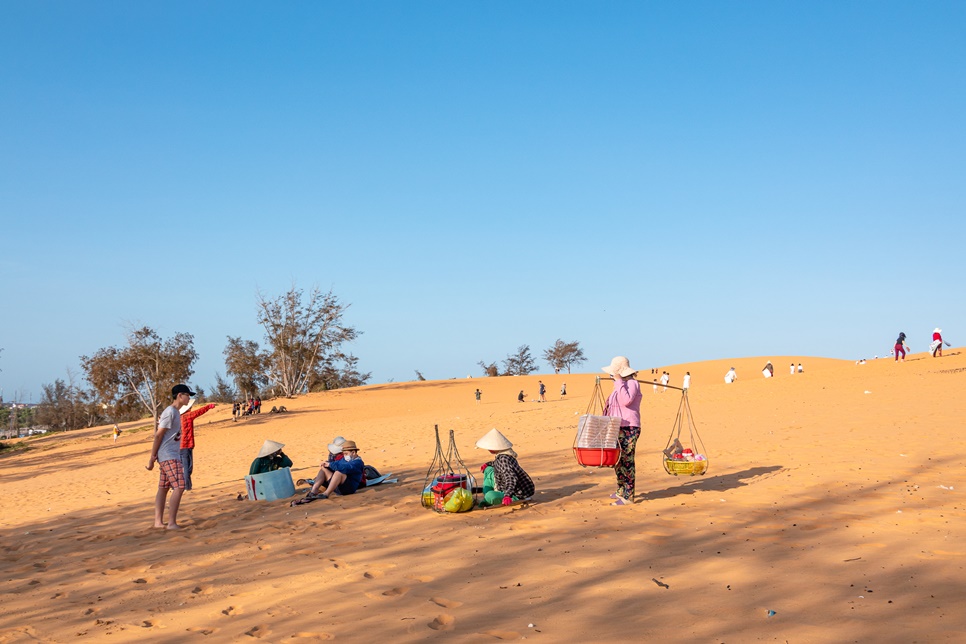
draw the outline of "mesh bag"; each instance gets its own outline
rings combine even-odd
[[[577,432],[573,447],[575,457],[579,465],[586,467],[614,467],[620,459],[620,450],[618,439],[620,428],[620,417],[605,415],[605,402],[599,376],[595,381],[595,387],[586,413],[579,418]]]
[[[436,448],[434,458],[427,472],[421,496],[422,506],[440,513],[447,512],[465,512],[475,507],[477,500],[475,479],[471,474],[460,456],[455,441],[454,430],[449,431],[449,447],[444,451],[440,440],[438,424],[435,428]]]

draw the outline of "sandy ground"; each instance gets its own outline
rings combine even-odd
[[[678,386],[686,369],[692,373],[691,407],[711,465],[704,477],[672,477],[663,471],[660,453],[668,441],[681,395],[644,386],[643,426],[637,453],[638,499],[633,507],[611,508],[606,497],[615,489],[612,470],[580,468],[571,454],[577,419],[588,405],[596,374],[551,375],[376,385],[284,401],[291,413],[232,421],[225,405],[198,420],[195,485],[182,504],[181,532],[152,529],[157,473],[145,471],[151,432],[127,432],[113,445],[108,427],[31,440],[29,450],[0,456],[0,642],[98,640],[305,642],[330,639],[378,641],[531,639],[547,641],[858,642],[966,641],[964,492],[966,353],[952,348],[941,360],[915,353],[903,364],[881,359],[864,364],[799,356],[775,358],[776,378],[761,378],[762,357],[664,367]],[[475,468],[487,456],[472,445],[495,426],[510,438],[538,488],[533,504],[441,516],[420,507],[420,490],[433,455],[437,423],[445,436],[453,429],[463,458]],[[331,437],[340,434],[359,443],[365,461],[400,478],[398,483],[304,506],[237,500],[250,462],[266,437],[285,443],[297,478],[313,475]],[[540,379],[548,385],[548,403],[533,403]],[[722,383],[727,367],[736,366],[740,379],[733,386]],[[804,363],[805,374],[788,375],[788,363]],[[522,388],[529,401],[515,401]]]

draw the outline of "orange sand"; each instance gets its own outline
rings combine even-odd
[[[571,453],[577,418],[587,407],[595,374],[552,375],[377,385],[285,400],[289,415],[263,415],[233,424],[224,405],[197,421],[195,491],[185,494],[180,533],[151,529],[157,472],[145,472],[151,432],[124,433],[115,446],[106,427],[28,441],[31,451],[0,455],[0,641],[66,641],[73,639],[227,641],[249,636],[276,643],[332,639],[377,641],[533,639],[545,641],[966,641],[964,503],[966,355],[956,348],[940,360],[914,353],[903,365],[884,358],[861,366],[846,361],[795,357],[774,358],[776,378],[761,378],[762,357],[664,367],[678,386],[686,369],[692,372],[691,408],[711,461],[704,477],[669,477],[660,461],[680,399],[676,392],[654,393],[644,385],[643,430],[637,453],[639,502],[631,508],[608,507],[606,496],[614,491],[613,471],[579,468]],[[496,426],[510,438],[538,489],[533,505],[441,516],[420,507],[420,491],[434,448],[433,425],[455,430],[460,450],[470,464],[485,460],[473,443]],[[250,462],[266,437],[285,443],[297,477],[313,476],[328,441],[337,433],[359,442],[364,459],[401,482],[306,506],[237,500]],[[538,378],[548,385],[548,403],[515,402],[520,388],[535,399]],[[722,380],[732,364],[741,378],[732,386]],[[788,363],[803,362],[807,373],[789,376]],[[569,386],[565,401],[558,396],[562,380]],[[476,387],[484,392],[481,406],[473,400]]]

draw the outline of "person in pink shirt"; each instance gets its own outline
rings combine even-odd
[[[617,506],[632,505],[634,497],[636,473],[635,466],[635,448],[641,431],[640,408],[642,397],[639,384],[635,378],[637,372],[629,366],[628,358],[621,356],[616,356],[610,365],[601,369],[611,375],[614,380],[614,389],[608,398],[604,414],[610,416],[617,416],[621,418],[621,425],[618,439],[621,450],[621,458],[615,467],[618,489],[611,497],[615,501],[611,504]]]

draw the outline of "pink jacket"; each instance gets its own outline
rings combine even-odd
[[[614,384],[614,389],[608,399],[605,414],[612,416],[621,416],[621,427],[641,427],[640,408],[642,397],[639,384],[633,377],[625,380],[615,379]]]

